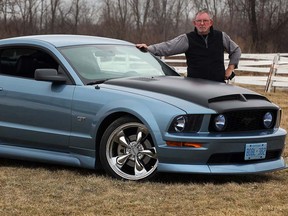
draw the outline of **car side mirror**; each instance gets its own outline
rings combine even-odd
[[[58,74],[57,70],[55,69],[50,69],[47,68],[43,69],[36,69],[35,72],[34,76],[35,80],[42,81],[60,82],[66,82],[66,80],[67,80],[65,76],[61,74]]]

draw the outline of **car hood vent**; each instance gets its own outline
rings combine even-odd
[[[207,101],[210,103],[220,102],[227,101],[231,101],[236,100],[245,102],[249,100],[265,100],[271,102],[265,97],[260,95],[250,94],[235,94],[231,95],[228,95],[212,98]]]
[[[131,78],[131,80],[142,81],[147,81],[148,82],[153,81],[157,81],[157,79],[153,77],[134,77],[136,78]]]

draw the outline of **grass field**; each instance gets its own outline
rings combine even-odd
[[[96,172],[88,170],[10,160],[0,159],[0,216],[21,215],[110,215],[116,216],[151,215],[171,216],[176,215],[197,215],[214,216],[241,215],[288,216],[288,169],[265,174],[237,176],[227,175],[195,175],[161,174],[155,180],[143,183],[119,181],[107,177],[101,172]],[[277,91],[273,93],[265,94],[270,100],[281,106],[283,110],[282,127],[288,130],[288,114],[287,91]],[[284,156],[288,163],[288,146],[285,147]],[[261,89],[252,89],[262,93]]]

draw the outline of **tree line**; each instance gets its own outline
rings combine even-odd
[[[57,33],[70,34],[80,34],[110,37],[126,40],[136,43],[144,42],[150,44],[170,39],[180,34],[189,32],[193,30],[192,21],[196,12],[201,9],[208,9],[213,13],[214,28],[224,31],[230,35],[234,41],[239,44],[243,52],[287,52],[288,48],[288,43],[286,37],[288,34],[288,0],[0,0],[0,23],[2,27],[0,33],[0,38],[36,34],[53,34]]]

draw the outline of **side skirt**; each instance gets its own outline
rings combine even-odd
[[[77,167],[81,167],[90,169],[94,169],[95,167],[95,158],[81,155],[68,153],[51,151],[38,149],[34,149],[15,146],[0,145],[0,157],[3,158],[22,160],[32,161],[44,163],[47,163],[63,165]]]

